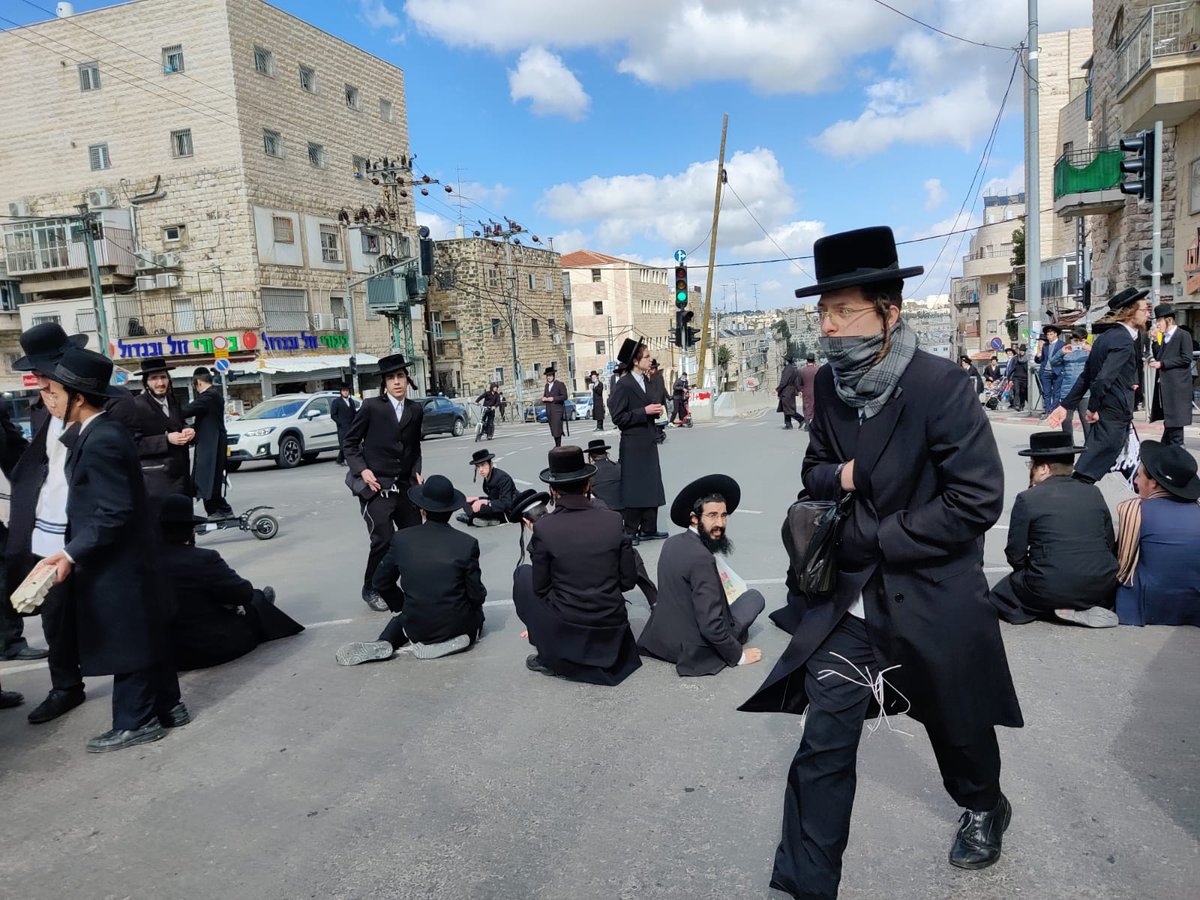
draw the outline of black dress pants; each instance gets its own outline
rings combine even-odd
[[[151,668],[114,676],[112,690],[113,728],[117,730],[135,730],[150,722],[155,717],[167,714],[180,700],[181,696],[177,675],[172,665],[161,663]]]
[[[1184,430],[1182,426],[1164,426],[1162,443],[1168,445],[1173,445],[1184,446]]]
[[[863,621],[847,613],[806,664],[805,689],[809,703],[801,743],[790,768],[785,795],[781,841],[775,857],[771,886],[805,900],[836,899],[855,795],[857,752],[865,717],[871,701],[871,690],[853,682],[864,680],[846,663],[833,656],[834,652],[874,675],[879,669]],[[955,745],[926,725],[946,791],[960,806],[977,811],[993,809],[999,799],[1000,754],[993,728],[986,729],[968,747]],[[818,677],[827,669],[847,675]]]
[[[378,640],[390,643],[395,651],[413,640],[423,643],[439,643],[443,640],[449,640],[458,635],[427,641],[428,635],[409,635],[406,628],[407,624],[404,613],[400,612],[390,620],[379,635]],[[466,634],[470,640],[467,650],[477,641],[481,634],[484,618],[482,610],[480,609],[477,620],[463,622],[458,634]]]
[[[1099,412],[1099,421],[1091,425],[1084,444],[1085,449],[1078,457],[1075,464],[1075,472],[1093,483],[1098,482],[1110,471],[1127,444],[1132,420],[1132,412],[1102,408]]]
[[[658,507],[639,508],[635,507],[626,507],[623,511],[626,532],[632,535],[643,534],[653,534],[657,532],[657,525]]]
[[[52,587],[41,607],[43,630],[48,649],[48,665],[52,688],[59,690],[82,690],[84,686],[80,668],[74,609],[64,584]]]
[[[368,558],[363,578],[364,589],[371,589],[374,574],[387,551],[391,538],[397,530],[422,524],[419,510],[407,496],[409,482],[398,483],[397,489],[377,493],[368,501],[360,500],[360,512],[367,526],[370,540]]]

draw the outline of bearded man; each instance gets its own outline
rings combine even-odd
[[[143,392],[130,401],[136,425],[133,433],[147,493],[151,497],[161,499],[173,494],[191,495],[189,471],[190,461],[188,444],[195,438],[196,431],[185,424],[181,407],[172,392],[171,371],[164,358],[154,357],[143,361],[140,374],[143,382]]]

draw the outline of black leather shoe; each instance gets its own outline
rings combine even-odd
[[[372,610],[380,612],[388,612],[389,608],[383,597],[376,591],[370,588],[364,587],[362,591],[362,598]]]
[[[276,601],[276,593],[272,586],[266,585],[261,590],[265,602],[273,606]]]
[[[190,714],[184,703],[181,701],[164,714],[159,716],[158,720],[162,727],[167,729],[185,726],[191,722]]]
[[[28,720],[31,724],[43,724],[61,716],[83,703],[86,697],[84,690],[80,688],[75,690],[66,690],[54,689],[50,691],[45,700],[29,713]]]
[[[988,867],[995,863],[1001,855],[1002,836],[1009,824],[1012,810],[1008,799],[1002,794],[997,804],[992,810],[981,812],[965,810],[960,819],[960,825],[949,854],[949,863],[959,868],[976,870]]]
[[[3,660],[9,661],[20,660],[22,661],[42,659],[48,657],[48,649],[44,648],[36,648],[30,647],[24,643],[11,645],[5,649],[0,656]]]
[[[649,533],[644,533],[640,535],[641,541],[654,540],[664,540],[669,537],[668,533],[660,531]]]
[[[23,704],[24,698],[22,694],[14,691],[6,691],[0,690],[0,709],[12,708]]]
[[[153,719],[138,729],[130,730],[110,730],[89,740],[86,746],[87,752],[92,753],[110,752],[141,744],[157,741],[165,737],[166,731],[157,719]]]
[[[529,655],[526,660],[526,665],[529,670],[553,677],[557,677],[558,673],[545,666],[540,660],[538,655],[535,653]]]
[[[471,517],[464,513],[458,513],[455,518],[459,522],[468,525],[472,523]]]

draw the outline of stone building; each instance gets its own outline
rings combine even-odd
[[[1014,279],[1014,233],[1024,225],[1025,195],[1021,194],[984,196],[984,222],[971,237],[967,253],[963,259],[963,275],[951,279],[951,300],[954,310],[955,343],[959,353],[970,355],[984,349],[993,338],[999,337],[1007,344],[1009,340],[1007,326],[1010,315],[1010,285]],[[1013,301],[1011,308],[1014,315],[1022,311],[1024,303]]]
[[[515,240],[468,237],[434,242],[433,271],[428,298],[430,342],[435,391],[473,400],[492,382],[498,383],[510,404],[534,403],[542,395],[545,367],[554,366],[561,381],[570,386],[572,377],[568,354],[567,303],[560,255],[553,251],[524,245]]]
[[[417,255],[413,197],[397,191],[386,200],[365,169],[368,156],[409,162],[403,71],[259,0],[140,0],[107,8],[64,17],[0,34],[0,80],[37,91],[36,103],[25,89],[0,91],[0,211],[10,214],[2,230],[7,270],[20,283],[19,323],[0,316],[0,387],[16,388],[10,367],[17,330],[56,317],[69,331],[84,330],[99,345],[81,230],[69,220],[81,203],[92,213],[110,347],[118,365],[136,370],[138,357],[163,352],[184,370],[212,361],[214,344],[227,343],[235,374],[233,392],[249,401],[278,389],[314,387],[347,373],[352,305],[359,363],[368,364],[392,345],[386,318],[367,315],[361,298],[349,305],[344,286],[352,278]],[[338,215],[365,210],[375,229],[354,227]]]

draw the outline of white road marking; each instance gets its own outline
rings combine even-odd
[[[319,628],[329,626],[346,624],[364,619],[369,617],[358,617],[356,618],[348,618],[324,621],[310,624],[305,626],[306,629]]]
[[[747,514],[755,515],[759,515],[763,514],[763,511],[755,510],[743,509],[739,508],[736,512]]]
[[[531,482],[514,478],[514,483],[522,485],[527,486],[531,486],[534,484]]]
[[[766,584],[786,584],[786,578],[769,578],[767,579],[748,579],[744,582],[749,585]]]

